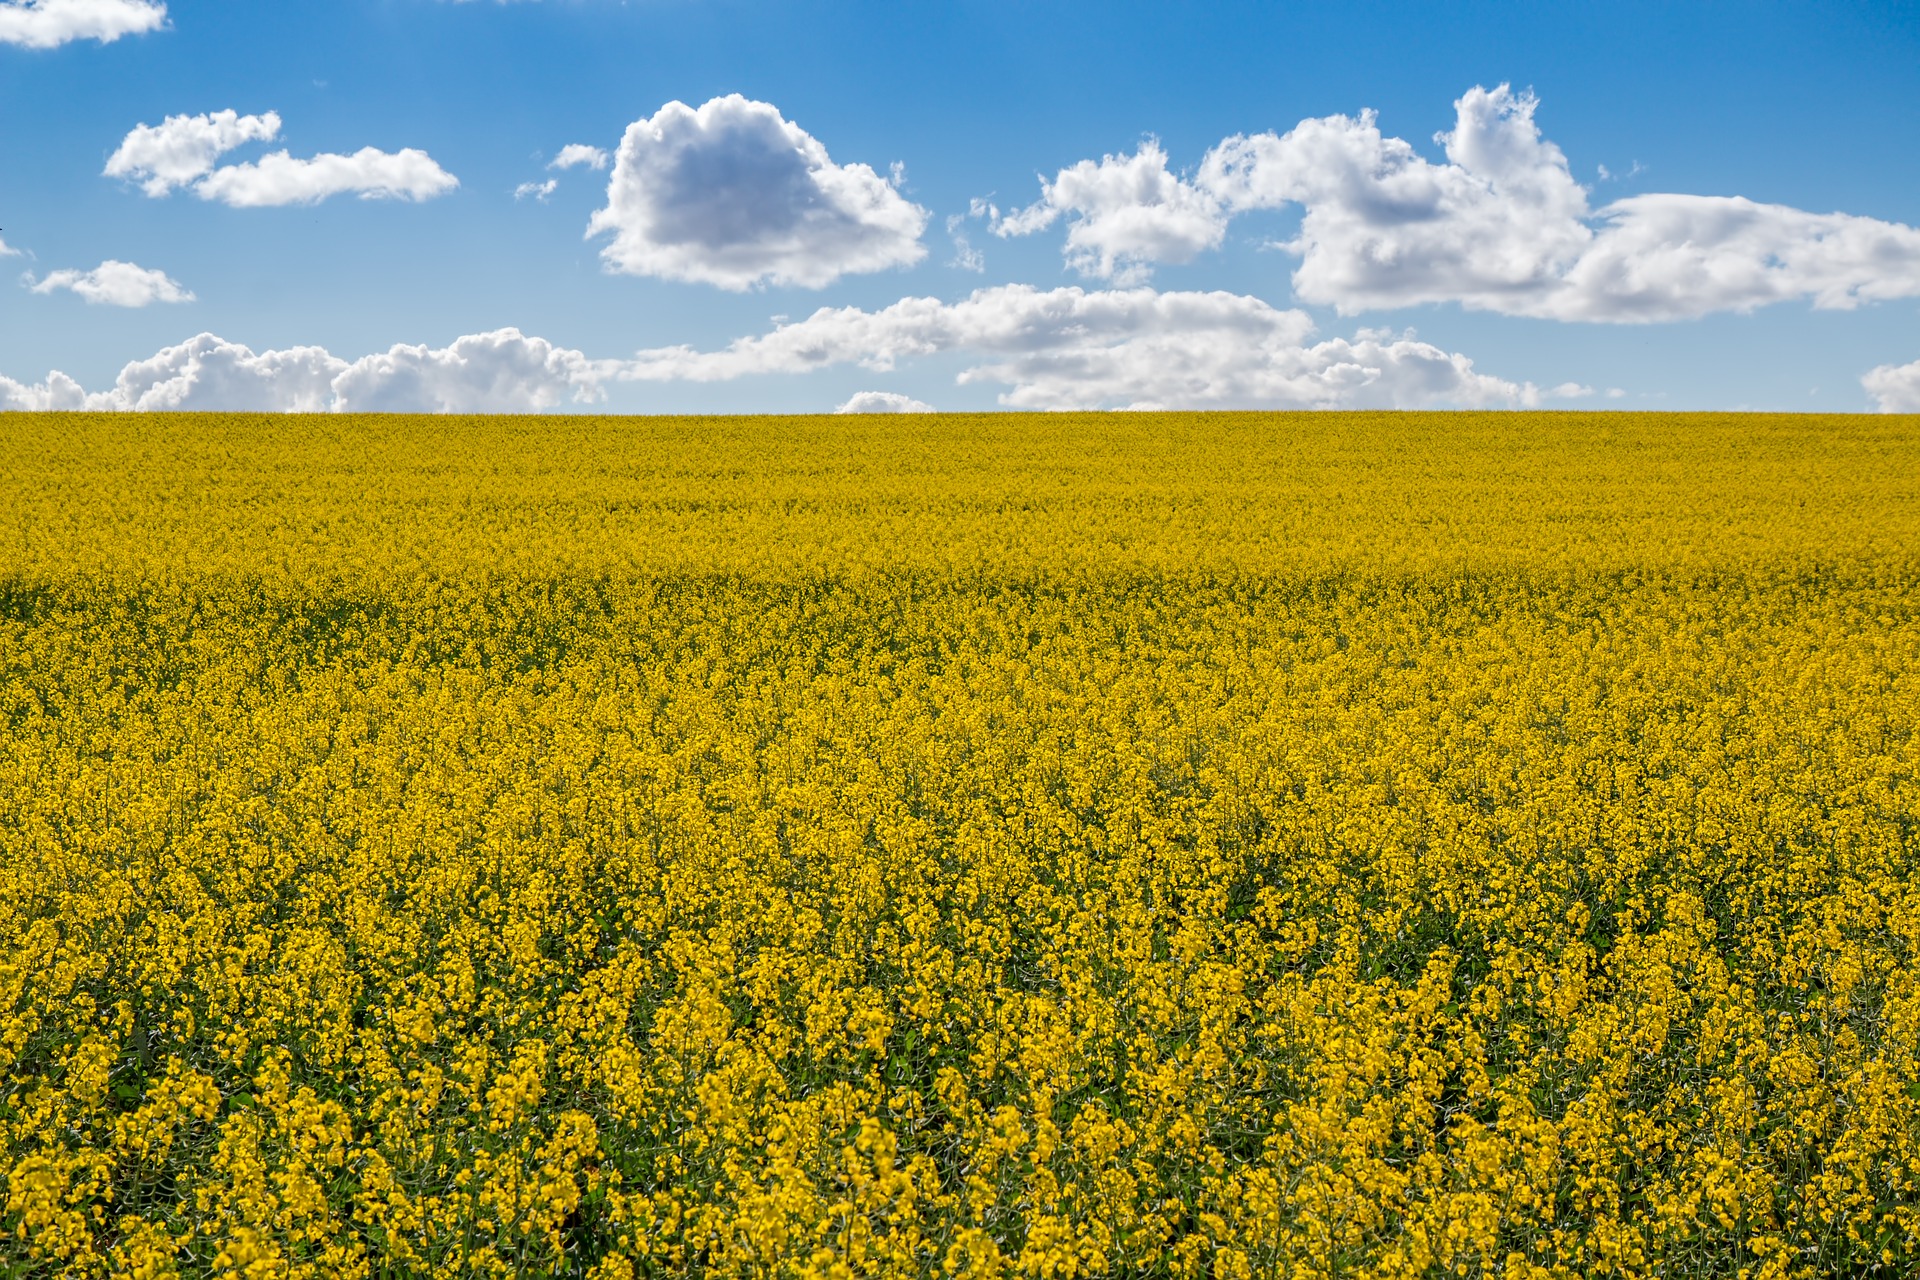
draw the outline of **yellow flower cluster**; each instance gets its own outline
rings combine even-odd
[[[1106,416],[798,420],[7,417],[0,426],[0,1271],[9,1276],[1033,1277],[1795,1276],[1920,1274],[1920,420],[1546,414]]]

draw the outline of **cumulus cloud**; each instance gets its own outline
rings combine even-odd
[[[1874,397],[1877,409],[1884,413],[1920,413],[1920,359],[1904,365],[1885,365],[1874,368],[1862,377],[1862,385]]]
[[[1571,384],[1548,391],[1478,372],[1469,358],[1420,341],[1412,334],[1362,329],[1350,338],[1320,339],[1309,316],[1232,293],[1057,289],[1012,285],[979,290],[957,302],[909,297],[883,309],[831,308],[708,352],[680,346],[644,350],[627,359],[596,359],[513,329],[463,337],[442,348],[402,345],[349,363],[316,346],[261,352],[205,334],[125,367],[111,390],[87,395],[58,373],[39,385],[0,384],[10,407],[82,407],[99,410],[220,409],[226,410],[476,412],[530,411],[599,400],[609,382],[717,382],[764,374],[801,374],[846,363],[883,372],[902,360],[951,353],[973,358],[957,381],[1000,385],[1000,403],[1023,409],[1172,408],[1493,407],[1537,404],[1545,397],[1588,392]],[[841,405],[842,411],[927,411],[926,406],[893,393],[866,392]]]
[[[610,271],[705,283],[736,291],[764,284],[822,287],[843,276],[917,263],[927,252],[919,239],[929,215],[866,164],[835,165],[822,144],[771,106],[736,95],[713,99],[696,110],[676,101],[627,128],[614,162],[606,207],[592,215],[588,236],[611,235],[601,257]]]
[[[0,0],[0,43],[36,49],[52,48],[74,41],[91,39],[105,44],[126,35],[143,33],[164,27],[167,13],[165,4],[155,0]]]
[[[316,345],[260,352],[206,333],[124,366],[111,390],[89,393],[57,370],[42,383],[29,385],[0,377],[0,407],[17,410],[337,412],[522,412],[546,410],[567,400],[594,401],[609,367],[588,360],[584,355],[510,328],[460,338],[442,349],[403,344],[349,363]]]
[[[936,411],[932,405],[901,393],[878,391],[864,391],[855,394],[835,409],[835,414],[875,414],[931,413]]]
[[[22,251],[7,244],[4,237],[0,237],[0,257],[22,256]]]
[[[530,197],[544,203],[557,187],[558,183],[554,178],[541,182],[523,182],[514,189],[513,195],[515,200],[521,200]]]
[[[54,371],[40,384],[25,384],[0,375],[0,411],[79,411],[89,408],[87,394],[77,382],[63,373]]]
[[[193,301],[194,295],[160,270],[143,268],[133,263],[110,259],[91,270],[64,269],[55,271],[29,286],[35,294],[50,294],[59,290],[71,291],[89,303],[131,308],[143,307],[156,302],[181,303]]]
[[[110,391],[88,395],[86,407],[93,410],[317,412],[331,407],[332,381],[349,366],[319,346],[306,346],[258,353],[209,333],[205,333],[124,367]]]
[[[137,182],[147,196],[162,197],[177,187],[188,185],[211,171],[218,157],[251,141],[267,141],[277,136],[283,122],[276,112],[244,116],[230,109],[208,114],[168,116],[158,127],[142,123],[129,132],[107,162],[103,174]]]
[[[985,358],[960,374],[960,382],[1002,383],[1001,404],[1027,409],[1317,407],[1524,404],[1538,401],[1538,390],[1474,371],[1471,359],[1404,336],[1363,330],[1352,339],[1314,341],[1315,324],[1298,310],[1279,310],[1256,298],[1226,293],[1161,293],[1145,288],[1093,291],[1010,285],[979,290],[958,303],[911,297],[878,311],[832,307],[713,352],[681,346],[643,350],[616,370],[621,379],[715,381],[766,373],[803,373],[840,363],[887,371],[902,359],[957,351]]]
[[[1301,260],[1292,280],[1297,297],[1348,314],[1431,303],[1567,321],[1636,322],[1678,320],[1803,298],[1819,308],[1846,309],[1871,301],[1920,295],[1920,229],[1836,212],[1823,214],[1732,197],[1645,193],[1593,208],[1560,149],[1540,135],[1535,97],[1503,86],[1471,89],[1456,102],[1455,128],[1436,136],[1446,159],[1431,162],[1406,141],[1383,133],[1373,112],[1305,120],[1286,133],[1231,136],[1207,153],[1191,178],[1173,175],[1156,143],[1130,156],[1080,162],[1044,185],[1041,202],[995,222],[1001,234],[1028,234],[1067,217],[1066,258],[1083,273],[1117,279],[1137,278],[1152,263],[1185,261],[1218,244],[1229,219],[1242,211],[1298,206],[1300,233],[1280,247]]]
[[[583,166],[599,171],[606,170],[610,161],[608,153],[603,149],[592,145],[575,143],[566,145],[548,165],[549,169],[559,170]]]
[[[1557,283],[1522,313],[1577,320],[1646,321],[1692,318],[1716,311],[1748,312],[1773,303],[1806,298],[1817,309],[1850,310],[1861,304],[1920,295],[1920,228],[1839,213],[1819,214],[1732,197],[1645,195],[1624,199],[1599,210],[1600,225],[1590,246]]]
[[[1298,204],[1304,209],[1299,237],[1288,248],[1303,258],[1293,284],[1307,301],[1331,303],[1345,312],[1446,299],[1502,311],[1532,311],[1586,249],[1594,234],[1585,226],[1586,193],[1570,175],[1563,153],[1541,138],[1533,117],[1537,101],[1503,86],[1492,92],[1476,87],[1456,102],[1456,129],[1439,136],[1450,162],[1431,164],[1404,140],[1383,135],[1372,112],[1305,121],[1286,134],[1229,138],[1208,154],[1201,166],[1199,181],[1234,211]]]
[[[1145,280],[1153,263],[1183,263],[1221,244],[1228,216],[1214,195],[1175,176],[1167,168],[1167,157],[1157,141],[1148,140],[1131,156],[1106,155],[1098,162],[1087,160],[1061,171],[1052,182],[1043,181],[1042,199],[1027,208],[994,220],[993,231],[1003,236],[1032,234],[1067,216],[1066,254],[1069,265],[1080,273],[1124,284]]]
[[[235,207],[262,207],[315,203],[337,194],[419,201],[450,192],[460,184],[425,152],[411,147],[392,154],[368,146],[350,155],[327,153],[297,159],[284,149],[254,161],[215,167],[219,157],[249,142],[273,140],[283,124],[277,112],[243,116],[230,109],[210,114],[169,116],[158,126],[140,124],[130,132],[106,163],[104,174],[136,182],[148,197],[161,197],[178,188],[186,188],[202,199],[219,201]]]
[[[255,162],[220,167],[194,185],[196,195],[237,207],[264,207],[316,203],[333,195],[353,193],[364,199],[389,198],[411,201],[426,200],[458,188],[458,181],[421,150],[408,148],[392,154],[368,146],[350,155],[323,153],[307,159],[294,158],[286,151],[271,153]]]
[[[361,358],[333,379],[334,407],[345,412],[538,412],[570,399],[583,402],[599,399],[606,363],[592,361],[580,352],[508,328],[488,333],[461,337],[447,347],[433,350],[423,345],[396,345],[387,352]]]

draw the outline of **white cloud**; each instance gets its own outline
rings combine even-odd
[[[1526,313],[1576,320],[1645,321],[1692,318],[1715,311],[1746,312],[1778,302],[1807,298],[1816,309],[1850,310],[1862,303],[1920,296],[1920,229],[1859,216],[1814,213],[1732,197],[1644,195],[1621,200],[1598,211],[1601,224],[1591,247]]]
[[[1920,413],[1920,359],[1901,366],[1885,365],[1874,368],[1862,377],[1862,385],[1875,398],[1877,410],[1884,413]]]
[[[597,170],[605,170],[609,163],[608,153],[600,148],[584,144],[567,144],[547,166],[548,170],[563,170],[578,167],[587,167]],[[544,204],[560,184],[556,177],[541,182],[528,181],[518,184],[513,193],[516,201],[530,197]]]
[[[1000,402],[1014,408],[1226,408],[1520,404],[1538,401],[1536,389],[1478,373],[1470,360],[1404,336],[1362,331],[1353,338],[1313,342],[1314,324],[1303,312],[1277,310],[1259,299],[1227,293],[1160,293],[1144,288],[1088,292],[1074,287],[1042,292],[1024,284],[981,289],[959,303],[910,297],[874,313],[855,308],[822,308],[810,317],[707,353],[683,346],[642,351],[617,370],[622,379],[716,381],[767,373],[803,373],[839,363],[886,371],[902,358],[964,351],[987,359],[961,373],[959,381],[1004,383]]]
[[[932,405],[901,393],[878,391],[864,391],[855,394],[833,411],[837,414],[900,414],[937,412]]]
[[[330,407],[333,380],[349,366],[320,347],[299,347],[255,353],[247,347],[204,332],[186,342],[165,348],[150,358],[125,365],[111,391],[88,395],[86,407],[92,410],[318,412]]]
[[[433,350],[423,345],[396,345],[387,352],[361,358],[334,379],[335,407],[341,411],[477,413],[534,412],[551,408],[567,400],[596,401],[606,364],[590,360],[579,351],[558,347],[543,338],[523,336],[518,329],[511,328],[459,338],[447,347]]]
[[[243,116],[230,109],[209,114],[168,116],[159,127],[141,124],[132,129],[106,163],[103,174],[139,182],[144,193],[152,197],[164,196],[174,188],[190,184],[210,172],[219,156],[251,141],[269,141],[278,135],[282,122],[277,112]]]
[[[203,199],[219,201],[235,207],[264,207],[315,203],[337,194],[356,194],[363,198],[429,199],[457,188],[459,182],[422,151],[411,147],[392,154],[368,146],[352,154],[322,153],[310,158],[293,158],[287,150],[270,153],[253,162],[214,167],[218,157],[248,142],[273,140],[282,126],[277,112],[242,116],[227,110],[208,115],[167,117],[160,126],[138,125],[108,160],[104,174],[139,182],[144,193],[155,198],[184,187]]]
[[[958,269],[979,273],[985,270],[984,255],[972,245],[965,229],[966,215],[949,215],[945,224],[956,254],[948,265]]]
[[[740,291],[765,283],[820,288],[846,274],[872,272],[918,262],[927,252],[918,240],[930,215],[865,164],[834,165],[823,145],[767,104],[731,94],[694,109],[676,101],[626,129],[608,187],[608,205],[594,214],[587,235],[612,235],[601,256],[610,271],[705,283]]]
[[[27,410],[157,411],[172,410],[290,412],[520,412],[545,410],[568,399],[591,402],[610,367],[511,328],[457,339],[445,348],[403,345],[349,363],[314,345],[260,352],[206,333],[125,366],[110,391],[88,393],[58,371],[36,386],[0,377],[0,408]]]
[[[1233,210],[1303,205],[1300,236],[1286,247],[1303,257],[1293,285],[1303,300],[1334,304],[1344,313],[1447,299],[1499,311],[1531,311],[1590,243],[1585,191],[1572,179],[1560,149],[1541,139],[1533,118],[1536,100],[1503,87],[1490,92],[1476,87],[1458,100],[1456,129],[1440,136],[1449,163],[1431,164],[1402,139],[1383,136],[1372,113],[1304,121],[1283,137],[1270,134],[1226,139],[1203,160],[1198,180]]]
[[[957,303],[911,297],[877,311],[825,307],[804,319],[705,353],[685,346],[645,350],[626,360],[598,360],[511,329],[462,337],[443,348],[403,345],[349,363],[316,346],[260,352],[206,333],[125,366],[112,389],[87,395],[58,373],[36,386],[0,381],[0,395],[11,408],[80,407],[96,410],[186,409],[280,411],[511,412],[598,401],[610,380],[717,382],[762,374],[802,374],[840,363],[887,371],[899,360],[951,352],[976,358],[957,381],[1000,384],[1002,405],[1028,409],[1125,408],[1294,408],[1530,405],[1542,400],[1538,388],[1479,373],[1468,358],[1400,334],[1362,329],[1351,338],[1318,340],[1306,314],[1231,293],[1159,293],[1147,288],[1093,291],[1011,285],[979,290]],[[842,410],[928,410],[890,392],[854,396]]]
[[[157,0],[0,0],[0,43],[39,49],[53,48],[69,42],[90,39],[107,44],[125,35],[149,32],[166,25],[167,6]]]
[[[156,302],[181,303],[193,301],[194,295],[160,270],[143,268],[134,263],[108,259],[92,270],[61,269],[30,285],[32,293],[47,294],[60,290],[71,291],[89,303],[131,308],[143,307]]]
[[[4,237],[0,237],[0,257],[22,256],[22,251],[7,244]]]
[[[558,170],[582,166],[589,167],[597,171],[605,170],[609,163],[609,154],[603,149],[592,145],[575,143],[566,145],[548,165],[549,169]]]
[[[28,385],[0,375],[0,411],[46,412],[51,411],[80,411],[89,408],[87,394],[77,382],[63,373],[54,370],[43,383]]]
[[[460,184],[425,152],[410,147],[393,154],[366,147],[350,155],[323,153],[309,159],[295,159],[286,150],[269,154],[258,161],[218,168],[194,186],[196,195],[237,207],[265,207],[315,203],[337,194],[354,193],[363,199],[390,198],[413,201],[427,200],[455,189]]]
[[[1229,137],[1207,154],[1190,181],[1171,174],[1156,143],[1145,144],[1134,156],[1080,162],[1044,185],[1041,202],[995,222],[1001,234],[1028,234],[1068,216],[1067,259],[1077,270],[1121,280],[1140,276],[1152,262],[1183,262],[1219,243],[1227,218],[1246,210],[1300,206],[1300,233],[1281,247],[1301,259],[1292,281],[1298,298],[1349,313],[1433,303],[1568,321],[1633,322],[1677,320],[1801,299],[1828,310],[1920,294],[1920,228],[1837,213],[1822,214],[1735,197],[1653,194],[1631,196],[1594,209],[1559,148],[1540,135],[1534,97],[1503,86],[1471,89],[1456,102],[1456,127],[1437,136],[1446,159],[1430,162],[1404,140],[1382,134],[1373,112],[1305,120],[1287,133]]]
[[[1125,284],[1145,280],[1153,263],[1183,263],[1221,244],[1228,216],[1212,193],[1197,188],[1168,171],[1165,153],[1156,140],[1148,140],[1131,156],[1105,155],[1098,163],[1087,159],[1059,172],[1053,182],[1043,182],[1043,197],[1034,205],[994,221],[993,230],[1003,236],[1032,234],[1067,214],[1066,254],[1069,265],[1081,273]]]

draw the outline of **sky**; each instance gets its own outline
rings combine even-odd
[[[1574,408],[1920,412],[1920,7],[1910,3],[1683,4],[879,3],[725,0],[0,0],[0,409],[772,412],[1139,408]]]

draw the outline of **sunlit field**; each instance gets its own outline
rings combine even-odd
[[[0,416],[0,1275],[717,1277],[1913,1276],[1920,1254],[1920,419],[1600,414],[1246,414],[747,419]]]

